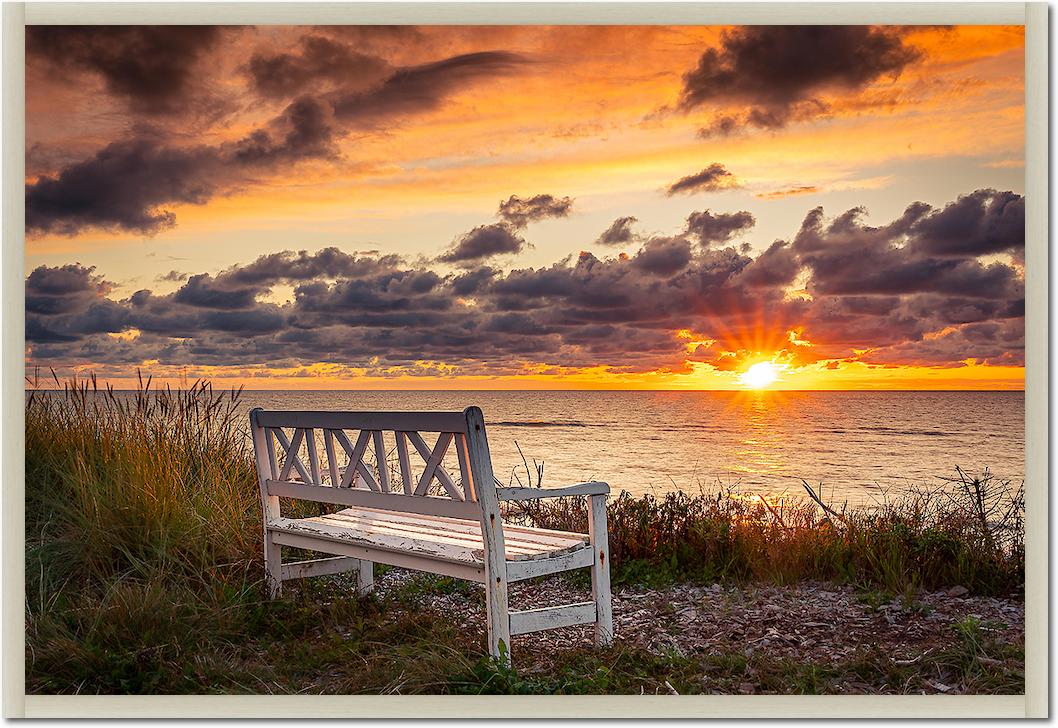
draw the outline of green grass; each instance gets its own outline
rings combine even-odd
[[[1019,655],[991,640],[988,626],[967,621],[952,638],[956,647],[903,669],[877,654],[840,666],[802,665],[733,654],[657,655],[622,644],[610,650],[573,650],[538,656],[514,672],[485,659],[483,638],[460,633],[445,617],[423,610],[433,596],[467,590],[460,580],[418,576],[382,598],[356,599],[342,578],[307,580],[291,585],[282,600],[268,601],[263,586],[259,495],[237,392],[215,392],[204,382],[186,391],[149,391],[149,380],[134,397],[120,397],[91,381],[69,382],[59,394],[29,393],[26,414],[26,551],[27,691],[39,693],[111,693],[666,692],[665,680],[681,692],[737,692],[747,682],[763,692],[838,692],[851,674],[875,691],[915,691],[927,674],[990,692],[1017,691]],[[864,590],[903,594],[918,588],[961,584],[978,593],[1000,593],[1021,587],[1024,557],[1019,532],[1003,538],[955,501],[894,505],[873,513],[850,512],[828,520],[810,506],[762,504],[733,496],[672,494],[661,498],[619,496],[609,504],[611,559],[617,584],[764,580],[782,584],[802,579],[829,579],[857,584]],[[584,530],[583,505],[561,500],[547,507],[509,515],[553,527]],[[318,513],[316,504],[291,504],[292,513]]]

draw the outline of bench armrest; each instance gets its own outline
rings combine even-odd
[[[592,481],[559,488],[496,487],[496,492],[499,500],[514,501],[533,500],[545,498],[577,496],[606,495],[610,492],[609,484],[602,482]]]

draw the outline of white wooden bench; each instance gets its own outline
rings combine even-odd
[[[483,582],[485,587],[489,654],[509,661],[511,635],[594,622],[596,644],[609,645],[613,636],[606,515],[607,483],[591,482],[555,489],[501,487],[494,478],[482,411],[472,406],[463,412],[410,412],[250,411],[250,421],[263,506],[265,567],[272,596],[278,596],[284,580],[354,571],[360,592],[373,588],[373,562]],[[591,567],[593,601],[513,612],[508,609],[508,583],[583,567]],[[499,503],[560,496],[589,496],[588,535],[504,523]],[[302,518],[283,518],[280,506],[281,497],[347,507],[332,514]],[[281,546],[295,547],[334,556],[282,564]],[[454,445],[460,477],[455,478],[442,466],[446,454]],[[425,462],[416,476],[411,464],[413,450]],[[431,448],[422,433],[439,433]],[[391,471],[389,459],[394,452],[396,462]]]

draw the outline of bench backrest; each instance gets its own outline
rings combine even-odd
[[[359,505],[390,510],[479,519],[484,505],[496,504],[495,486],[481,412],[477,407],[458,412],[353,412],[331,411],[270,411],[257,408],[249,413],[258,473],[267,516],[270,498],[286,497],[343,505]],[[451,447],[455,450],[459,473],[449,473],[442,463]],[[435,438],[421,433],[437,433]]]

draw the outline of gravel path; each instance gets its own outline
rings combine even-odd
[[[879,648],[899,664],[912,664],[921,657],[956,641],[955,623],[972,616],[980,621],[985,631],[1009,644],[1024,644],[1024,604],[1020,599],[970,596],[960,586],[945,592],[919,592],[909,605],[901,599],[880,603],[848,586],[812,582],[782,587],[769,585],[725,586],[677,585],[660,589],[624,588],[613,592],[616,639],[657,653],[736,652],[822,664],[840,664],[869,648]],[[484,600],[481,585],[471,585],[466,589],[447,593],[421,592],[422,604],[460,622],[461,627],[475,634],[484,631]],[[512,609],[524,609],[590,599],[589,591],[577,589],[566,580],[553,578],[538,582],[513,584],[510,591]],[[533,654],[538,648],[551,650],[592,645],[592,627],[581,626],[514,637],[514,653]],[[397,588],[414,595],[417,591],[406,587],[414,572],[392,569],[378,579],[380,595]]]

